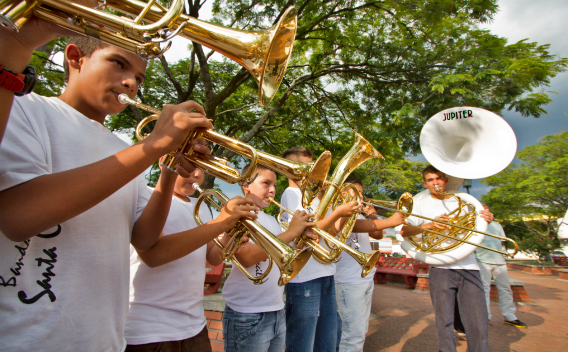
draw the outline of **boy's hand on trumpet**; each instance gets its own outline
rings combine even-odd
[[[353,201],[348,203],[347,203],[340,206],[335,209],[337,210],[335,210],[340,217],[347,217],[354,214],[363,212],[364,207],[362,203],[358,201]]]
[[[253,201],[245,198],[241,196],[238,196],[228,201],[221,209],[220,215],[213,221],[223,223],[225,228],[224,231],[227,231],[233,228],[237,224],[240,219],[246,218],[256,220],[258,217],[254,212],[260,211],[262,209],[255,205]]]
[[[311,227],[315,226],[315,223],[309,220],[315,215],[302,210],[296,210],[291,220],[287,231],[296,238],[301,236],[303,234],[312,239],[317,240],[318,236],[311,230]]]

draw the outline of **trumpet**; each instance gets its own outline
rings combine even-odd
[[[224,247],[217,238],[212,241],[222,250],[223,254],[222,259],[231,261],[243,274],[257,285],[263,284],[272,267],[274,261],[280,269],[280,277],[278,283],[281,286],[289,282],[303,267],[308,261],[311,256],[311,251],[307,249],[300,250],[293,248],[271,233],[258,222],[250,219],[242,219],[228,233],[231,238]],[[252,276],[240,262],[236,259],[235,254],[242,245],[244,236],[251,238],[268,256],[269,263],[265,272],[257,276]],[[215,207],[219,212],[222,208],[212,199],[215,198],[224,206],[229,200],[223,193],[212,189],[202,190],[196,182],[192,187],[201,193],[196,202],[194,213],[194,219],[199,226],[203,224],[199,216],[199,210],[201,205],[204,201],[208,204]]]
[[[162,159],[161,164],[168,169],[175,172],[175,167],[178,163],[175,154],[179,152],[197,167],[222,180],[232,184],[236,183],[241,184],[251,182],[254,177],[257,163],[261,164],[275,172],[279,173],[296,182],[302,191],[303,197],[302,204],[310,204],[323,187],[331,162],[331,153],[325,150],[315,162],[297,162],[278,157],[255,149],[251,146],[236,139],[231,138],[210,130],[196,129],[189,134],[180,147],[168,154]],[[202,138],[217,144],[236,153],[251,159],[251,166],[245,175],[241,175],[239,171],[229,166],[227,160],[209,155],[195,152],[192,148],[191,141],[197,138]],[[159,118],[160,110],[154,108],[131,99],[124,92],[117,97],[121,104],[131,104],[141,109],[148,111],[153,114],[143,119],[136,128],[136,136],[141,141],[148,136],[140,131],[146,124]]]
[[[361,275],[362,278],[366,277],[374,267],[381,253],[377,251],[373,254],[366,254],[356,250],[336,238],[325,231],[317,227],[312,227],[312,231],[329,243],[333,244],[334,250],[329,251],[314,240],[304,235],[301,236],[295,240],[296,245],[301,247],[305,244],[313,248],[314,258],[323,263],[329,263],[339,261],[339,256],[343,251],[353,257],[362,268]],[[283,213],[294,214],[291,210],[284,207],[270,196],[266,199],[275,204],[282,209],[277,218],[277,220],[284,229],[288,230],[288,223],[281,220],[281,216]]]
[[[465,202],[459,197],[453,194],[442,192],[440,187],[436,185],[435,189],[438,193],[451,196],[458,201],[458,207],[447,215],[452,217],[448,222],[443,221],[411,213],[413,205],[412,195],[407,192],[402,195],[397,202],[377,200],[366,198],[363,203],[368,204],[393,212],[398,212],[403,213],[406,217],[413,216],[448,226],[448,233],[440,231],[430,230],[425,229],[406,223],[406,225],[423,230],[429,234],[419,244],[413,238],[407,238],[418,250],[430,253],[438,253],[450,251],[465,243],[474,246],[512,257],[518,252],[518,244],[513,240],[509,238],[505,238],[485,232],[476,230],[476,207],[481,206]],[[468,241],[472,233],[476,233],[496,238],[513,244],[514,248],[513,253],[503,250],[499,250]],[[451,245],[442,247],[442,242],[446,239],[458,241]],[[465,208],[472,208],[466,212]]]
[[[183,37],[206,46],[232,59],[248,70],[259,86],[258,99],[261,106],[266,106],[274,97],[282,80],[291,56],[297,25],[297,11],[293,6],[286,9],[276,24],[269,29],[257,31],[236,30],[209,23],[183,14],[184,0],[173,0],[169,10],[152,0],[147,3],[134,0],[99,0],[100,7],[94,9],[65,0],[0,0],[0,24],[16,32],[20,30],[30,18],[34,16],[80,34],[90,36],[139,55],[146,59],[160,57],[171,45],[171,39],[178,34]],[[128,15],[132,18],[118,16],[102,10],[106,8]],[[164,48],[160,48],[160,43],[166,43]]]

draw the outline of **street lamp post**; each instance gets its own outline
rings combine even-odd
[[[468,194],[470,194],[470,189],[472,186],[472,180],[470,179],[464,179],[463,183],[463,187],[466,188]]]

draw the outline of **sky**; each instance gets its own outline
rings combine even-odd
[[[550,44],[549,52],[560,57],[568,57],[568,42],[567,38],[568,26],[566,22],[568,15],[568,0],[500,0],[499,5],[499,11],[491,23],[482,25],[481,28],[489,29],[493,34],[507,38],[509,43],[514,43],[523,39],[540,44]],[[559,94],[548,94],[554,101],[543,108],[549,113],[538,118],[524,117],[518,113],[506,111],[502,111],[502,116],[511,126],[517,136],[517,151],[522,150],[526,147],[536,144],[546,135],[559,133],[568,130],[568,72],[564,72],[551,80],[550,87],[542,87],[543,91],[554,91]],[[177,37],[173,41],[172,47],[165,55],[168,62],[174,62],[182,58],[189,57],[189,40]],[[478,180],[473,180],[472,194],[478,198],[490,189],[486,186],[480,184]],[[238,187],[228,185],[218,181],[226,195],[231,197],[241,193]],[[208,0],[200,12],[200,19],[205,20],[211,17],[210,12],[212,0]],[[420,154],[417,159],[425,160]]]

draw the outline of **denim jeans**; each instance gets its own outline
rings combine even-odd
[[[444,269],[431,267],[429,273],[429,281],[430,293],[434,309],[439,351],[443,352],[456,351],[455,335],[453,330],[455,299],[457,295],[460,314],[467,336],[468,352],[488,352],[488,321],[484,290],[479,271],[474,270]]]
[[[341,335],[338,351],[343,352],[348,352],[363,351],[366,334],[368,330],[374,284],[373,280],[366,283],[358,284],[336,283],[336,292],[338,308],[338,312],[342,323],[338,324]]]
[[[480,272],[484,287],[489,321],[491,319],[490,302],[490,295],[491,281],[492,275],[495,281],[495,284],[498,290],[500,310],[506,321],[512,321],[517,320],[516,314],[516,308],[514,304],[512,291],[510,286],[510,282],[506,265],[497,265],[478,262],[480,268]]]
[[[284,309],[278,311],[258,313],[244,313],[236,312],[226,305],[223,317],[224,346],[226,352],[282,352],[284,348],[286,332]]]
[[[307,352],[311,351],[322,352],[335,352],[337,336],[337,305],[335,293],[334,276],[327,276],[301,283],[288,283],[285,288],[286,292],[286,352]]]

